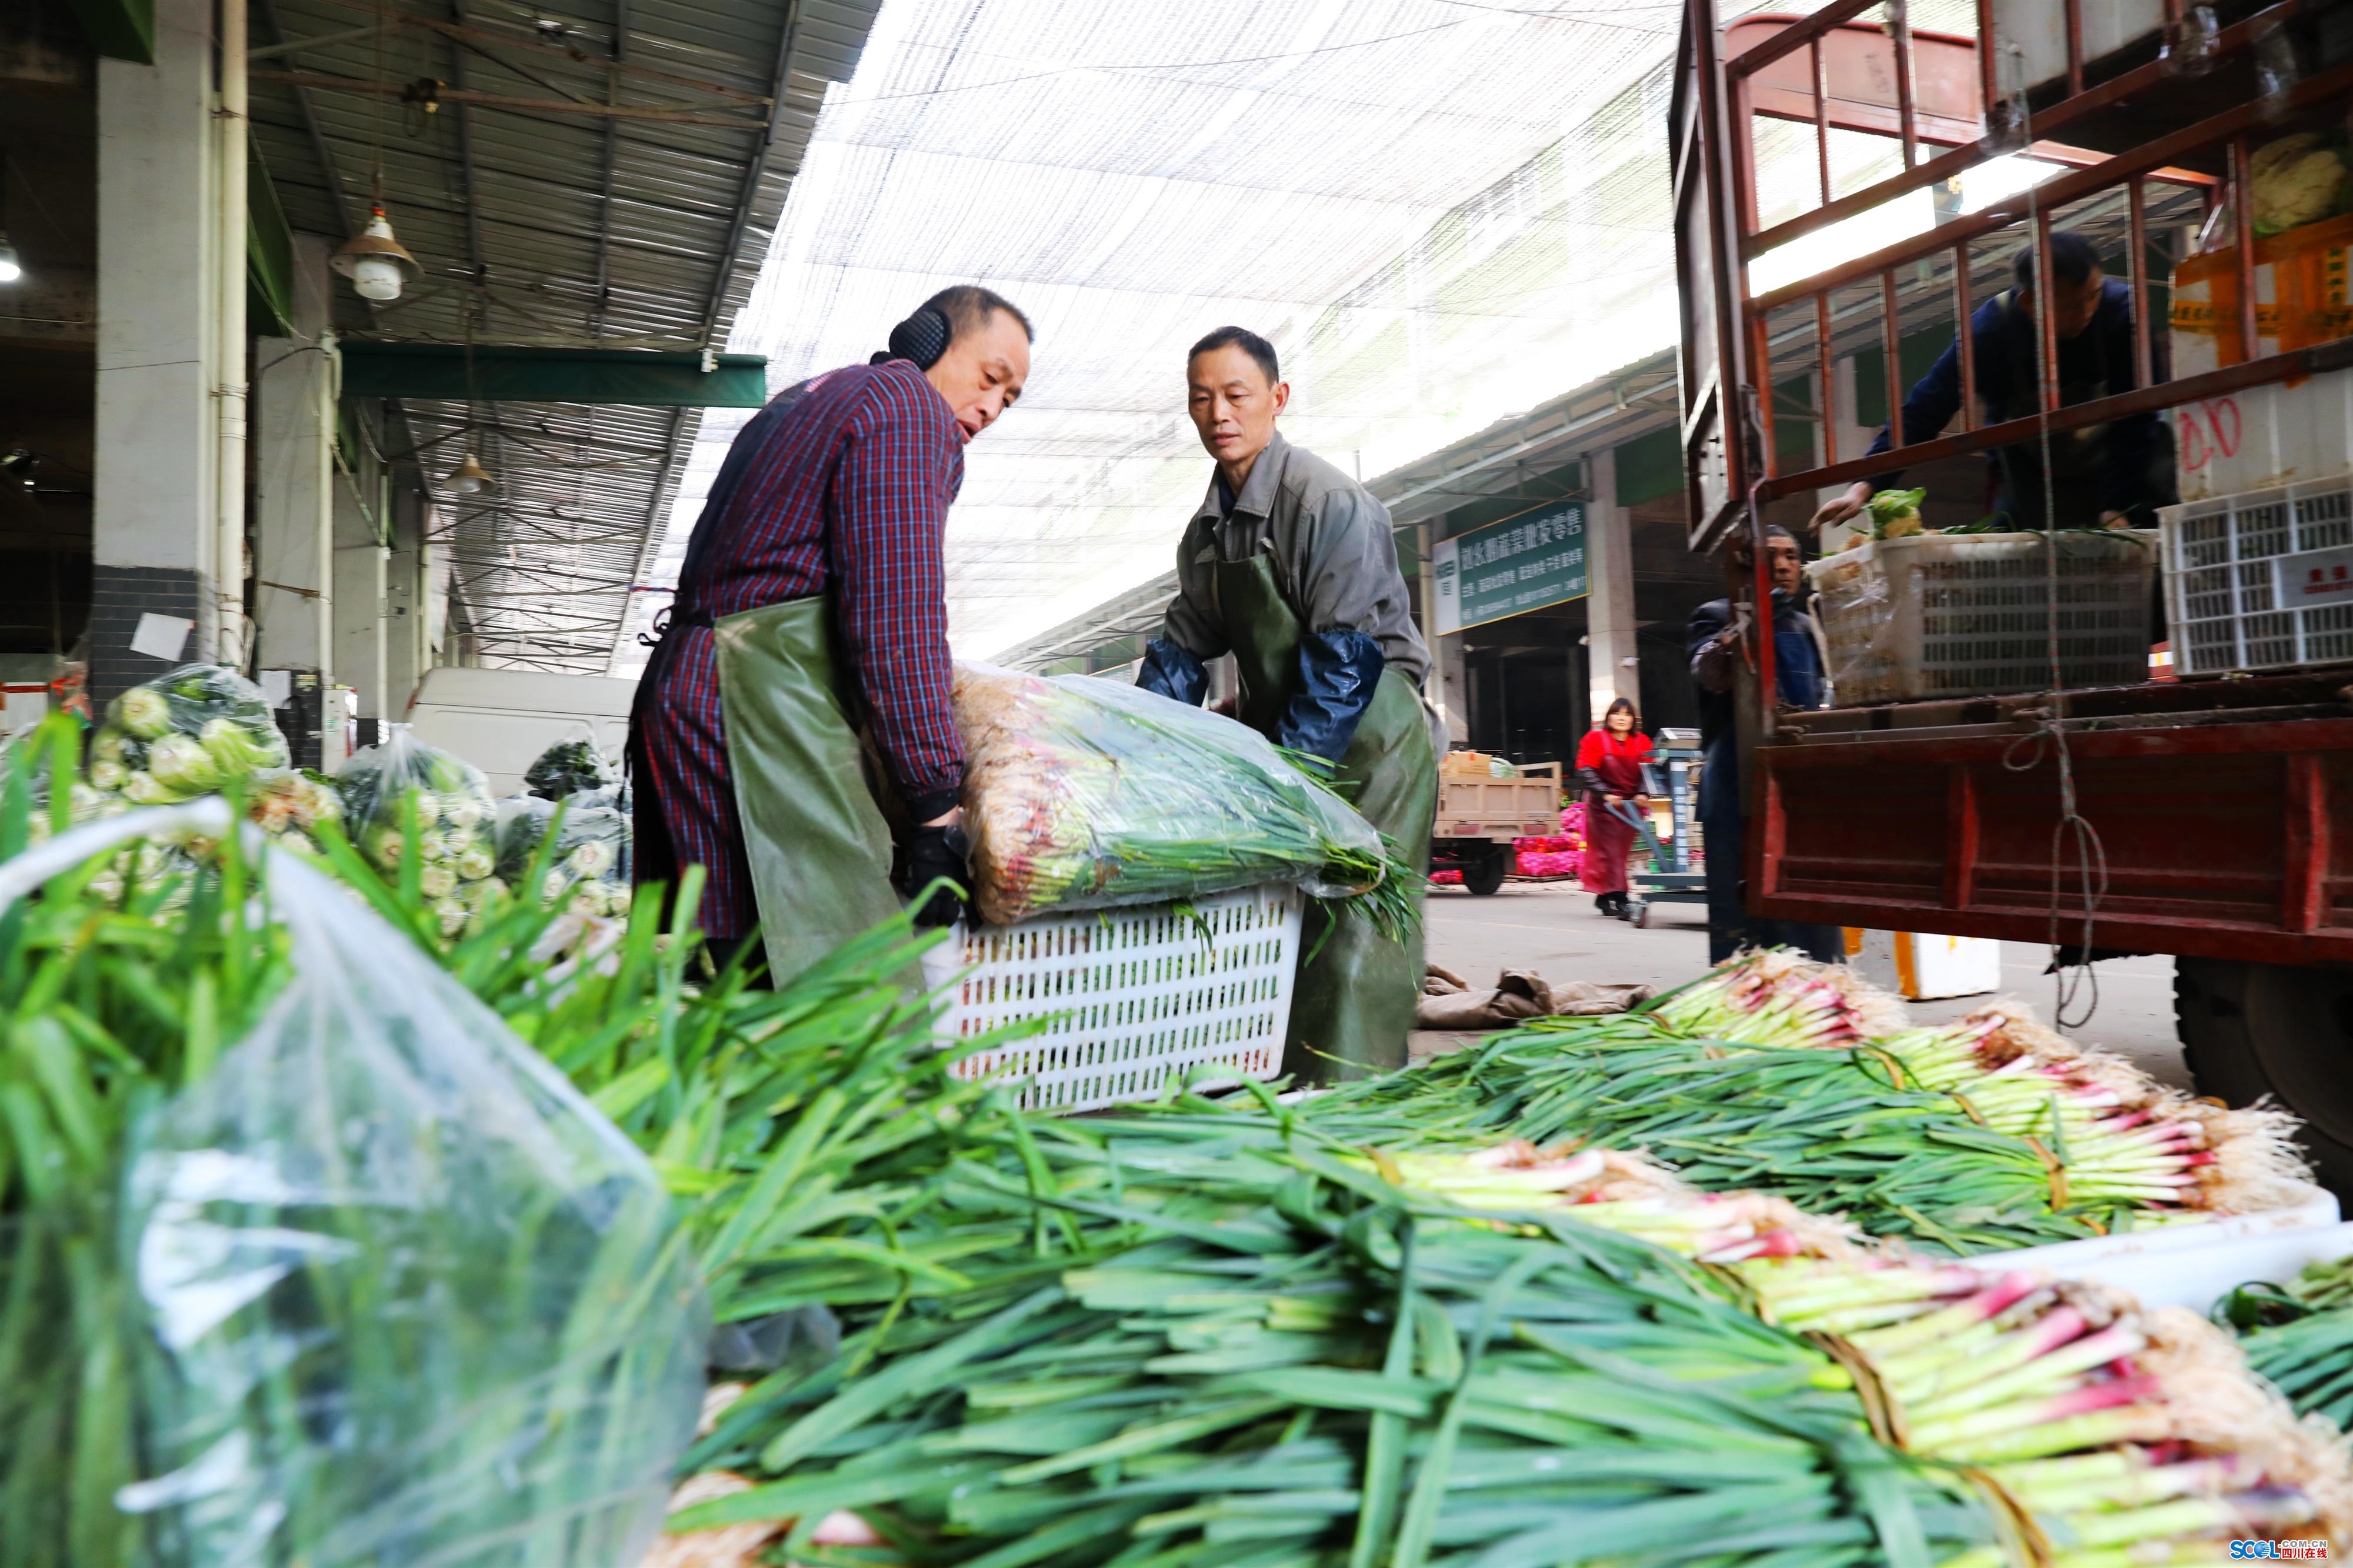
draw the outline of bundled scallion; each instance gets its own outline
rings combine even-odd
[[[1993,1273],[1884,1258],[1870,1265],[1796,1258],[1752,1260],[1735,1267],[1762,1312],[1778,1323],[1832,1338],[1869,1387],[1878,1429],[1909,1454],[1971,1467],[2031,1510],[2044,1535],[2068,1549],[2132,1552],[2118,1562],[2168,1561],[2198,1542],[2213,1551],[2231,1539],[2322,1532],[2341,1541],[2353,1525],[2353,1483],[2341,1438],[2305,1422],[2248,1368],[2228,1339],[2181,1309],[2144,1310],[2120,1292],[2019,1270]],[[1964,1562],[1993,1568],[2001,1557],[1977,1553]]]
[[[2323,1416],[2341,1429],[2353,1426],[2353,1258],[2312,1263],[2284,1288],[2266,1283],[2240,1286],[2217,1304],[2216,1318],[2242,1334],[2241,1344],[2251,1366],[2281,1390],[2297,1411]]]
[[[1770,1047],[1845,1047],[1903,1030],[1908,1024],[1901,1001],[1862,981],[1843,965],[1817,963],[1786,949],[1750,952],[1719,964],[1702,978],[1653,1001],[1646,1010],[1686,1036]]]
[[[1251,1565],[1502,1562],[1853,1564],[1952,1559],[1996,1539],[1991,1510],[1957,1479],[1873,1444],[1841,1369],[1802,1341],[1756,1322],[1690,1270],[1644,1245],[1558,1220],[1552,1233],[1527,1237],[1365,1201],[1377,1192],[1297,1173],[1274,1205],[1214,1228],[1176,1226],[1102,1261],[1077,1261],[990,1311],[920,1311],[845,1346],[841,1362],[786,1389],[755,1389],[723,1414],[696,1458],[756,1482],[673,1516],[674,1531],[765,1522],[793,1561],[849,1563],[816,1540],[836,1510],[854,1512],[898,1563]]]

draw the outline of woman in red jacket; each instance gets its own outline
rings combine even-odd
[[[1641,731],[1635,704],[1621,696],[1611,703],[1599,724],[1584,737],[1577,755],[1577,776],[1586,802],[1586,844],[1579,880],[1597,897],[1597,911],[1614,916],[1623,911],[1628,886],[1626,867],[1635,831],[1611,809],[1629,801],[1637,813],[1647,814],[1649,804],[1641,768],[1652,754],[1651,741]]]

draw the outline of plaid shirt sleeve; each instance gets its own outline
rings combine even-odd
[[[955,805],[963,784],[965,757],[951,713],[952,664],[947,637],[943,550],[945,516],[963,478],[962,433],[944,400],[908,364],[904,374],[875,375],[868,402],[852,416],[833,484],[833,522],[828,547],[837,607],[878,745],[905,805],[918,823],[934,818]]]

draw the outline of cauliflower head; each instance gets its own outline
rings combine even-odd
[[[2250,162],[2253,189],[2251,221],[2258,234],[2272,234],[2325,219],[2346,210],[2348,196],[2353,196],[2353,174],[2337,150],[2322,145],[2319,135],[2304,132],[2277,139],[2255,153]]]

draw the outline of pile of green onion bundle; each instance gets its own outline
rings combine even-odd
[[[2216,1317],[2242,1333],[2241,1345],[2252,1368],[2281,1390],[2298,1413],[2320,1415],[2341,1429],[2353,1426],[2353,1258],[2312,1263],[2284,1288],[2263,1284],[2241,1286],[2217,1305]]]
[[[2114,1553],[2084,1561],[2207,1562],[2232,1538],[2278,1538],[2317,1530],[2341,1540],[2353,1525],[2353,1489],[2341,1442],[2305,1423],[2248,1368],[2226,1336],[2182,1309],[2143,1310],[2120,1293],[2017,1269],[1997,1273],[1894,1259],[1867,1263],[1760,1258],[1735,1266],[1760,1312],[1773,1321],[1822,1337],[1857,1373],[1882,1436],[1912,1455],[1969,1467],[1998,1493],[2021,1503],[2041,1534],[2063,1552]],[[1978,1553],[1966,1561],[1997,1568],[1999,1553]]]
[[[1046,1278],[996,1310],[911,1313],[892,1329],[879,1362],[850,1375],[839,1363],[784,1390],[754,1390],[728,1410],[694,1458],[755,1483],[672,1516],[676,1531],[764,1523],[783,1541],[771,1555],[811,1563],[887,1560],[830,1553],[815,1537],[848,1509],[903,1563],[1211,1565],[1493,1563],[1938,1564],[1996,1541],[1992,1512],[1964,1482],[1873,1443],[1842,1370],[1804,1341],[1756,1321],[1685,1266],[1641,1244],[1557,1220],[1546,1235],[1521,1236],[1361,1200],[1354,1188],[1303,1175],[1275,1205],[1223,1226],[1187,1228]]]
[[[1841,1215],[1873,1234],[1958,1255],[2069,1240],[2130,1226],[2142,1216],[2137,1205],[2072,1189],[2033,1142],[1978,1124],[1946,1093],[1893,1087],[1883,1066],[1867,1056],[1811,1048],[1748,1048],[1674,1037],[1631,1021],[1594,1026],[1563,1019],[1521,1029],[1387,1079],[1344,1087],[1303,1104],[1303,1116],[1335,1137],[1381,1147],[1447,1147],[1510,1134],[1544,1145],[1575,1139],[1653,1153],[1695,1186],[1712,1191],[1759,1188],[1820,1215]]]
[[[1773,952],[1736,958],[1647,1012],[1610,1019],[1540,1019],[1457,1054],[1314,1099],[1302,1113],[1331,1134],[1378,1147],[1450,1147],[1514,1136],[1541,1144],[1585,1138],[1616,1149],[1648,1149],[1703,1189],[1763,1188],[1819,1215],[1842,1214],[1867,1231],[1958,1255],[2051,1243],[2221,1213],[2246,1213],[2291,1205],[2310,1192],[2289,1117],[2271,1110],[2229,1110],[2166,1088],[2120,1058],[2076,1047],[2012,1005],[1993,1005],[1942,1030],[1905,1028],[1901,1005],[1839,969]]]
[[[881,1317],[854,1309],[839,1358],[738,1390],[696,1453],[674,1531],[733,1531],[743,1547],[807,1563],[1164,1564],[1880,1563],[2000,1568],[2015,1550],[2059,1568],[2211,1562],[2231,1537],[2346,1536],[2348,1478],[2342,1449],[2300,1426],[2198,1320],[2021,1271],[1991,1273],[1864,1254],[1833,1226],[1783,1227],[1787,1206],[1690,1191],[1639,1157],[1506,1147],[1468,1154],[1350,1155],[1287,1117],[1186,1110],[1038,1129],[1027,1160],[963,1164],[940,1185],[931,1247],[1047,1215],[1016,1247],[966,1251],[976,1285]],[[1669,1255],[1720,1259],[1703,1273]],[[691,1562],[695,1534],[670,1542]]]
[[[1909,1083],[1947,1092],[1976,1121],[1995,1131],[2034,1139],[2063,1170],[2070,1190],[2087,1199],[2130,1203],[2147,1208],[2244,1213],[2292,1205],[2310,1191],[2308,1172],[2292,1142],[2295,1123],[2285,1112],[2265,1108],[2229,1110],[2162,1085],[2119,1057],[2082,1048],[2039,1025],[2017,1005],[1997,1003],[1945,1029],[1910,1031],[1873,1041],[1870,1050]]]
[[[1471,1153],[1372,1152],[1340,1157],[1348,1163],[1376,1172],[1397,1188],[1474,1210],[1513,1212],[1565,1210],[1580,1222],[1635,1237],[1703,1263],[1725,1264],[1760,1257],[1858,1257],[1855,1227],[1806,1215],[1784,1199],[1756,1192],[1708,1193],[1694,1188],[1645,1156],[1597,1148],[1546,1151],[1516,1140]]]
[[[1843,965],[1817,963],[1786,949],[1767,949],[1744,953],[1719,964],[1703,977],[1652,1001],[1648,1011],[1685,1036],[1773,1047],[1846,1047],[1902,1030],[1908,1023],[1901,1001],[1860,979]]]

